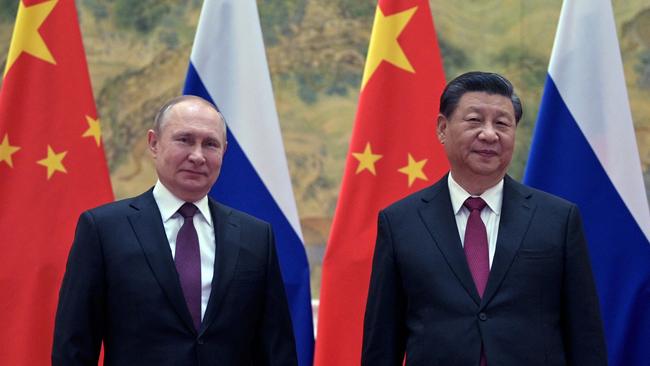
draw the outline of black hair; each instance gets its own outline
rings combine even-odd
[[[496,73],[492,73],[476,71],[472,71],[460,75],[448,83],[443,91],[440,100],[440,113],[448,118],[453,114],[462,96],[468,92],[485,92],[489,94],[498,94],[510,98],[515,114],[516,124],[521,119],[523,112],[521,101],[515,92],[512,83],[504,77]]]

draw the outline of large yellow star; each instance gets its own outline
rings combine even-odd
[[[94,137],[95,140],[98,147],[100,146],[101,140],[101,128],[100,124],[99,119],[94,119],[88,116],[86,116],[86,120],[88,124],[88,129],[83,133],[82,137]]]
[[[56,5],[59,0],[51,0],[27,7],[20,1],[11,42],[8,54],[4,75],[5,75],[20,55],[24,52],[52,64],[57,64],[38,30]]]
[[[408,186],[411,187],[415,180],[419,178],[426,181],[428,180],[427,176],[424,174],[423,169],[424,165],[427,163],[428,159],[425,159],[418,161],[415,160],[409,152],[408,157],[408,165],[399,169],[398,171],[404,174],[408,175]]]
[[[8,138],[8,134],[5,133],[2,143],[0,143],[0,162],[5,162],[8,166],[13,168],[12,154],[21,149],[19,147],[10,145]]]
[[[415,71],[402,49],[397,39],[412,17],[417,10],[417,6],[388,16],[384,15],[378,4],[376,11],[363,77],[362,84],[362,90],[382,61],[386,61],[400,68],[409,72],[414,73]]]
[[[356,172],[358,174],[363,171],[367,170],[374,175],[376,175],[375,164],[378,160],[382,158],[382,155],[377,154],[373,154],[370,143],[368,141],[365,147],[364,153],[351,153],[359,162]]]
[[[48,150],[47,157],[37,162],[40,165],[44,165],[47,169],[47,179],[49,180],[53,174],[57,171],[67,173],[67,171],[62,162],[63,158],[67,155],[67,151],[59,153],[54,152],[50,145],[48,145]]]

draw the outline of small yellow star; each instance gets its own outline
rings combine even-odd
[[[0,143],[0,162],[5,162],[8,166],[13,168],[12,154],[20,150],[20,147],[10,145],[8,138],[8,134],[5,133],[2,143]]]
[[[68,152],[66,151],[59,153],[54,152],[50,145],[48,145],[48,150],[47,157],[37,162],[40,165],[47,167],[47,179],[49,180],[53,174],[57,171],[67,173],[62,161]]]
[[[410,20],[417,10],[417,6],[385,17],[378,4],[376,11],[369,47],[368,53],[363,75],[362,88],[363,89],[382,61],[386,61],[408,72],[414,73],[415,71],[402,49],[397,39]]]
[[[82,137],[94,137],[95,140],[98,147],[100,146],[101,140],[101,128],[99,119],[94,119],[88,116],[86,116],[86,120],[88,124],[88,129],[83,133]]]
[[[5,75],[20,55],[24,52],[49,63],[56,64],[55,60],[38,30],[56,5],[59,0],[52,0],[29,6],[24,6],[23,1],[20,1],[11,42],[8,54],[4,75]]]
[[[367,170],[374,175],[376,175],[375,164],[378,160],[382,158],[382,155],[377,154],[373,154],[370,143],[368,141],[365,147],[364,153],[351,153],[359,162],[356,172],[358,174],[363,171]]]
[[[424,165],[427,163],[428,159],[424,159],[419,161],[415,161],[410,153],[408,155],[408,165],[399,169],[398,171],[404,174],[408,175],[408,186],[411,187],[415,180],[419,178],[426,181],[428,180],[427,176],[424,174],[423,169]]]

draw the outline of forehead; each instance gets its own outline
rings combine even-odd
[[[467,113],[472,111],[481,112],[486,112],[488,111],[508,114],[514,117],[514,107],[510,98],[499,94],[491,94],[484,92],[468,92],[463,94],[458,103],[456,110],[456,112]]]
[[[174,106],[167,112],[161,127],[162,133],[169,132],[173,133],[185,131],[190,132],[194,131],[196,132],[213,133],[221,135],[225,133],[225,129],[224,122],[219,114],[212,107],[199,102],[191,101],[185,101]]]

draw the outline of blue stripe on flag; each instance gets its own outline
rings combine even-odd
[[[546,82],[524,180],[527,184],[565,198],[577,204],[582,214],[600,301],[608,348],[610,365],[650,365],[650,353],[647,349],[650,342],[650,250],[646,237],[623,201],[563,100],[553,80],[549,75]]]
[[[222,203],[248,213],[268,222],[272,225],[275,234],[277,251],[289,304],[300,365],[304,366],[311,365],[313,354],[313,331],[311,307],[311,297],[309,283],[309,268],[303,244],[298,236],[264,184],[241,148],[235,136],[228,130],[228,145],[220,175],[216,183],[210,192],[210,196]],[[218,106],[212,99],[201,80],[193,65],[190,62],[183,94],[198,95]]]

